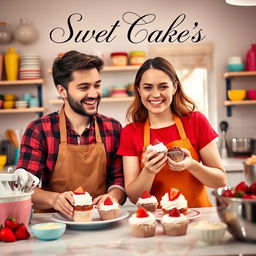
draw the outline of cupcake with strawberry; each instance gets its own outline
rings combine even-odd
[[[142,207],[148,211],[153,212],[155,212],[157,208],[158,204],[158,202],[155,196],[151,195],[148,191],[144,191],[141,196],[138,200],[136,204],[138,207]]]
[[[99,205],[98,211],[100,216],[102,220],[107,220],[114,219],[118,217],[120,212],[120,206],[117,202],[112,200],[111,197],[107,197],[104,202]]]
[[[176,208],[182,213],[186,215],[188,208],[187,201],[184,196],[178,189],[174,188],[170,188],[169,191],[170,192],[165,193],[161,200],[160,204],[162,209],[165,214],[168,214],[171,209]]]
[[[131,230],[132,235],[136,237],[150,237],[155,235],[155,232],[157,224],[155,217],[153,213],[149,212],[142,207],[139,207],[135,213],[129,218],[129,222]]]
[[[189,222],[187,216],[183,214],[181,214],[179,210],[176,208],[174,208],[170,210],[168,214],[165,214],[161,220],[161,224],[163,228],[163,233],[168,236],[179,236],[186,235],[187,231],[187,227]]]
[[[74,209],[74,214],[73,216],[74,222],[88,222],[92,221],[92,214],[93,208],[92,199],[91,195],[87,192],[86,192],[84,188],[80,186],[80,187],[76,189],[73,193],[74,205],[73,203]]]

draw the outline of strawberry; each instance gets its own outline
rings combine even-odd
[[[248,189],[248,185],[243,181],[244,182],[240,182],[240,183],[236,185],[235,190],[235,192],[241,192],[246,193]]]
[[[235,192],[235,197],[240,198],[242,198],[245,194],[245,192],[239,191],[237,192]]]
[[[84,194],[85,193],[85,189],[81,186],[77,188],[74,192],[74,194],[80,195],[78,194]]]
[[[5,220],[4,225],[6,228],[10,228],[12,230],[16,229],[17,225],[18,227],[18,223],[16,219],[17,218],[11,217],[9,217]]]
[[[10,228],[2,227],[1,226],[0,233],[0,241],[8,242],[12,242],[16,241],[16,238],[13,232]]]
[[[30,233],[28,231],[26,227],[23,223],[20,223],[16,229],[14,233],[18,241],[19,240],[28,239],[30,237]]]
[[[176,208],[174,208],[169,211],[169,216],[172,217],[180,217],[180,213],[178,209]]]
[[[151,197],[150,193],[146,190],[142,193],[141,198],[143,199],[150,198]]]
[[[250,194],[256,195],[256,183],[254,183],[250,185],[248,191]]]
[[[179,197],[180,193],[180,191],[178,189],[174,188],[170,188],[169,193],[169,200],[172,201]]]
[[[104,205],[113,205],[113,202],[111,198],[109,197],[107,197],[104,202]]]
[[[149,215],[146,210],[142,207],[139,207],[137,210],[136,216],[139,218],[142,218],[150,216]]]
[[[244,194],[242,198],[247,199],[256,199],[256,195],[250,195],[252,194],[248,195],[250,194]]]
[[[235,197],[235,194],[233,190],[229,189],[226,189],[228,190],[224,190],[222,193],[222,196],[227,197]]]

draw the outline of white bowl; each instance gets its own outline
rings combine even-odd
[[[189,225],[189,230],[190,228],[191,232],[199,241],[207,243],[216,243],[222,239],[225,233],[227,226],[226,224],[221,222],[205,221],[197,221],[199,222],[195,222]]]

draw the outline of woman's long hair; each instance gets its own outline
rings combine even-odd
[[[161,57],[157,57],[152,59],[149,59],[142,64],[137,73],[135,78],[134,87],[135,98],[133,102],[129,107],[127,112],[126,117],[128,121],[137,122],[145,122],[148,116],[148,111],[143,104],[139,92],[139,86],[143,75],[147,70],[151,69],[155,69],[160,70],[167,74],[171,79],[174,85],[176,83],[177,88],[170,107],[172,112],[173,113],[180,117],[184,115],[188,115],[191,112],[195,110],[196,106],[195,104],[184,92],[179,79],[173,67],[170,62],[165,59]]]

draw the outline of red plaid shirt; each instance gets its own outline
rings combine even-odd
[[[55,112],[31,122],[28,126],[22,138],[20,155],[18,163],[16,168],[23,168],[35,175],[40,179],[42,179],[42,188],[44,188],[48,185],[54,170],[56,164],[60,142],[59,119],[59,112]],[[115,155],[119,146],[120,134],[122,128],[120,123],[114,119],[98,114],[96,116],[102,140],[105,146],[107,158],[107,180],[106,182],[108,189],[111,185],[124,187],[124,182],[121,156]],[[80,144],[83,145],[96,143],[95,134],[95,129],[94,120],[91,120],[90,126],[82,134],[80,138]],[[67,118],[67,144],[78,144],[78,136],[72,128],[70,123]]]

